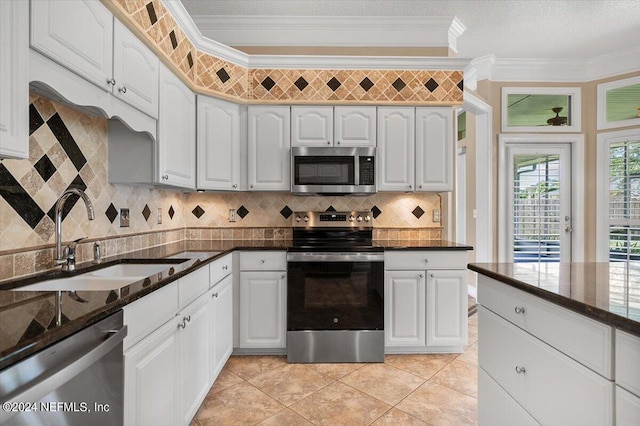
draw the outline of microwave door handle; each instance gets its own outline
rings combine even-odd
[[[360,163],[359,156],[357,155],[352,156],[354,163],[354,186],[356,186],[356,187],[360,185]]]

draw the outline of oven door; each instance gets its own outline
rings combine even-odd
[[[287,296],[288,300],[287,323],[289,331],[312,330],[384,330],[384,266],[382,253],[288,253]]]

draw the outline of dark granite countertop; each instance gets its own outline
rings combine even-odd
[[[640,337],[640,262],[613,262],[609,263],[498,263],[469,264],[467,268],[566,308]]]
[[[79,264],[75,272],[52,271],[0,283],[0,370],[118,311],[127,305],[234,250],[286,250],[292,246],[291,240],[198,240],[179,242],[111,257],[101,265]],[[165,271],[116,290],[67,292],[45,291],[15,291],[16,288],[47,280],[70,277],[120,263],[151,263],[170,257],[175,263],[168,264]],[[445,241],[435,240],[379,240],[374,244],[387,250],[408,249],[469,250],[473,248]],[[55,322],[57,305],[62,313],[62,322],[59,326]]]

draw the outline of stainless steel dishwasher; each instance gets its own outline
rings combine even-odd
[[[123,340],[127,333],[127,327],[123,325],[123,315],[121,310],[95,324],[74,334],[63,340],[0,372],[0,425],[62,425],[71,426],[80,425],[105,426],[121,425],[123,421],[124,374],[123,351]]]

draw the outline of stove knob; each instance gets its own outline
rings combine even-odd
[[[296,217],[296,222],[300,222],[302,219],[298,214]]]
[[[309,222],[310,218],[309,219],[308,215],[305,215],[304,217],[304,221],[307,222]]]
[[[368,215],[367,214],[364,218],[365,223],[366,222],[369,222],[371,219],[372,218]]]
[[[350,215],[348,219],[350,221],[348,222],[353,222],[355,219],[356,218],[352,215]]]
[[[356,219],[358,221],[356,222],[361,222],[363,221],[363,217],[360,215],[358,215]]]

